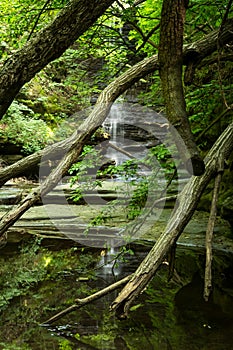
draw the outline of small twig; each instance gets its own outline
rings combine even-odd
[[[204,292],[203,296],[205,301],[208,301],[210,294],[212,290],[212,249],[213,233],[216,219],[217,211],[217,203],[220,186],[222,175],[223,169],[223,165],[220,165],[220,168],[218,173],[215,179],[213,194],[209,219],[208,222],[206,234],[206,256],[205,273],[204,288]]]
[[[196,142],[200,140],[210,128],[214,125],[223,117],[230,111],[233,109],[233,105],[228,106],[219,116],[218,116],[207,126],[208,127],[204,129],[198,136],[195,140]]]
[[[34,32],[35,29],[39,21],[40,17],[50,2],[52,0],[47,0],[44,5],[40,11],[38,15],[31,31],[29,34],[29,35],[27,39],[27,41],[29,41]]]
[[[46,326],[51,324],[69,313],[82,307],[85,305],[90,303],[98,299],[115,290],[125,284],[132,278],[133,274],[131,274],[120,280],[101,290],[85,298],[81,299],[75,299],[75,304],[74,304],[58,313],[43,323],[42,326]]]
[[[158,45],[152,40],[150,38],[160,26],[160,24],[157,25],[149,31],[149,33],[145,35],[141,29],[136,23],[129,21],[128,22],[138,34],[142,37],[143,41],[143,42],[137,50],[138,51],[145,46],[146,43],[148,43],[153,47],[158,50]]]

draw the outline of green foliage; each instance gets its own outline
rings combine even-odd
[[[97,168],[101,159],[100,152],[93,147],[88,145],[85,145],[82,153],[80,158],[84,160],[77,163],[73,164],[69,170],[69,174],[71,174],[70,183],[71,187],[78,183],[78,185],[73,192],[70,197],[74,202],[78,202],[82,197],[84,191],[96,189],[94,188],[98,187],[102,187],[102,183],[98,180],[92,181],[92,175],[89,173]]]
[[[86,252],[81,253],[75,246],[69,250],[60,250],[56,252],[52,252],[41,246],[42,238],[35,238],[22,245],[17,255],[10,256],[6,262],[4,258],[1,258],[1,266],[0,285],[2,286],[0,298],[0,309],[3,310],[11,303],[14,298],[27,294],[40,283],[44,281],[54,280],[58,281],[64,275],[71,275],[76,273],[80,275],[84,274],[85,277],[92,276],[92,268],[97,259],[93,254]],[[11,267],[9,270],[9,263]]]
[[[95,59],[90,57],[90,54],[84,51],[80,50],[79,45],[74,45],[65,51],[62,56],[57,59],[49,64],[45,71],[48,76],[48,78],[52,80],[52,82],[55,87],[56,88],[52,90],[60,90],[60,98],[66,96],[66,110],[76,112],[79,110],[90,106],[90,99],[92,94],[100,92],[94,81],[91,69],[96,68],[91,65],[95,65]],[[88,70],[90,65],[90,71]]]
[[[229,0],[219,0],[211,1],[207,4],[202,1],[198,0],[191,0],[188,9],[186,16],[186,34],[185,39],[189,42],[196,40],[203,36],[203,33],[207,33],[220,26]]]
[[[154,159],[162,160],[162,165],[166,170],[169,175],[174,169],[174,164],[170,158],[167,150],[161,146],[151,149],[147,156],[143,159],[138,160],[134,159],[128,160],[119,165],[110,165],[103,170],[99,170],[100,164],[102,164],[102,156],[101,151],[91,146],[85,146],[83,152],[80,157],[80,161],[72,166],[69,172],[72,176],[70,179],[70,184],[74,189],[71,196],[74,202],[79,202],[86,192],[94,190],[102,187],[102,182],[106,177],[114,179],[117,175],[125,185],[123,192],[121,192],[121,184],[118,189],[118,183],[114,182],[115,191],[121,193],[120,197],[107,203],[102,208],[89,222],[86,232],[87,233],[92,226],[106,225],[113,221],[113,217],[118,213],[122,214],[126,222],[133,220],[141,215],[146,213],[145,208],[150,190],[150,197],[156,194],[159,189],[157,176],[161,176],[161,171],[159,163]],[[142,164],[146,165],[151,171],[150,175],[145,176],[141,170]],[[97,177],[93,180],[94,173]]]
[[[153,160],[156,159],[158,160],[159,164],[164,170],[165,174],[167,177],[171,175],[175,171],[176,167],[176,166],[170,152],[172,147],[171,147],[169,151],[163,144],[161,144],[151,148],[147,157],[147,164],[152,164],[154,163]],[[175,145],[174,147],[174,155],[175,153]]]
[[[136,160],[129,160],[118,166],[112,165],[108,166],[104,171],[99,171],[98,168],[101,163],[102,157],[101,153],[92,146],[85,146],[81,155],[81,161],[73,165],[69,171],[70,174],[77,173],[70,178],[71,187],[78,183],[78,185],[75,189],[71,197],[75,202],[79,201],[85,191],[92,190],[97,187],[102,187],[102,183],[101,180],[92,180],[93,176],[88,174],[97,172],[97,176],[104,176],[108,175],[112,176],[120,175],[123,181],[127,181],[130,188],[126,194],[126,201],[128,202],[128,197],[134,187],[133,195],[126,206],[127,216],[128,219],[133,219],[139,215],[147,197],[147,180],[138,174],[138,165]],[[104,206],[101,212],[90,222],[89,227],[100,225],[109,221],[112,217],[112,212],[120,205],[126,205],[118,200],[114,200],[108,205]]]
[[[22,147],[22,151],[26,154],[32,153],[41,149],[51,140],[53,135],[52,130],[48,127],[44,121],[37,119],[38,117],[31,109],[21,103],[14,101],[3,118],[0,127],[0,137],[6,141],[17,145],[18,146]]]
[[[136,187],[133,193],[128,205],[127,210],[128,211],[127,216],[129,220],[133,220],[141,214],[143,208],[144,208],[148,193],[148,179],[144,178],[146,179],[143,179],[135,186],[135,182],[134,180],[133,185]]]
[[[224,98],[226,102],[231,101],[233,96],[232,92],[233,90],[233,82],[231,75],[221,83],[218,73],[213,71],[213,68],[206,68],[199,72],[197,76],[200,85],[198,89],[191,87],[187,88],[186,100],[189,119],[194,135],[197,135],[207,128],[209,124],[215,120],[226,108]],[[213,126],[209,132],[207,132],[201,140],[199,146],[203,149],[208,149],[226,126],[232,119],[232,113],[228,116],[221,119]],[[225,74],[223,69],[219,74]]]
[[[21,0],[10,0],[6,1],[2,0],[0,1],[1,13],[0,17],[1,21],[1,27],[0,31],[1,37],[0,55],[4,58],[8,56],[12,49],[17,49],[21,47],[28,39],[31,34],[36,32],[45,26],[44,25],[51,21],[54,17],[67,1],[65,0],[53,0],[49,1],[44,9],[45,1],[41,0],[26,0],[22,2]]]
[[[30,348],[27,344],[17,344],[17,341],[14,341],[14,342],[10,344],[2,343],[0,341],[0,346],[2,350],[31,350],[31,346]]]
[[[65,340],[60,340],[59,343],[59,350],[71,350],[73,349],[72,344],[73,343],[68,340],[64,339]]]
[[[0,283],[3,287],[1,291],[0,302],[0,308],[2,309],[6,307],[10,302],[14,298],[29,290],[33,286],[41,280],[45,278],[46,272],[46,268],[44,262],[43,255],[37,255],[38,250],[40,246],[40,240],[36,240],[29,244],[25,247],[22,247],[19,259],[11,258],[11,269],[7,269],[7,264],[1,264],[1,269],[2,273],[0,277]]]
[[[156,50],[156,46],[158,49],[159,41],[159,27],[160,17],[162,5],[162,0],[156,1],[152,0],[148,0],[141,5],[141,6],[137,8],[135,18],[130,18],[133,23],[133,25],[129,35],[129,39],[136,42],[136,46],[137,50],[141,50],[145,54],[149,56],[155,54]],[[145,40],[148,36],[149,41]],[[130,16],[132,17],[132,12]]]

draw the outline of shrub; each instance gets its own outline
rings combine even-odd
[[[29,108],[21,103],[14,101],[3,118],[0,127],[0,137],[5,141],[16,145],[22,147],[22,153],[29,154],[35,152],[45,147],[45,145],[51,141],[53,136],[53,132],[46,124],[43,120],[38,119],[38,115],[37,115]]]

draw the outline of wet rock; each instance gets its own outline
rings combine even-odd
[[[185,228],[178,241],[179,245],[187,247],[194,247],[205,248],[205,237],[206,231],[209,215],[207,212],[200,211],[196,211],[188,225]],[[214,233],[213,246],[215,249],[227,251],[233,251],[233,239],[230,237],[232,236],[231,229],[229,222],[219,217],[217,217],[216,223],[214,229]],[[165,229],[168,221],[172,212],[171,210],[165,209],[159,218],[150,229],[143,233],[142,237],[143,239],[156,241]]]
[[[12,188],[10,191],[10,192],[4,188],[0,188],[0,205],[12,205],[18,203],[22,197],[22,191],[16,188]]]

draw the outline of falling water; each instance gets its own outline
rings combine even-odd
[[[110,113],[103,126],[110,135],[111,137],[111,143],[121,149],[131,154],[132,157],[128,156],[125,154],[110,147],[109,148],[106,156],[111,159],[115,161],[116,165],[118,165],[129,159],[133,157],[139,159],[145,156],[147,150],[142,142],[138,142],[133,139],[130,134],[130,130],[137,128],[138,119],[137,118],[138,116],[132,108],[131,104],[127,103],[122,104],[120,103],[115,103],[112,107]],[[140,116],[141,119],[141,113]]]
[[[111,143],[116,146],[120,148],[124,146],[124,127],[125,115],[124,110],[121,104],[114,103],[112,107],[110,113],[103,126],[110,135],[111,137]],[[111,159],[115,161],[116,165],[120,164],[127,159],[128,159],[128,157],[110,147],[109,146],[106,156]]]

